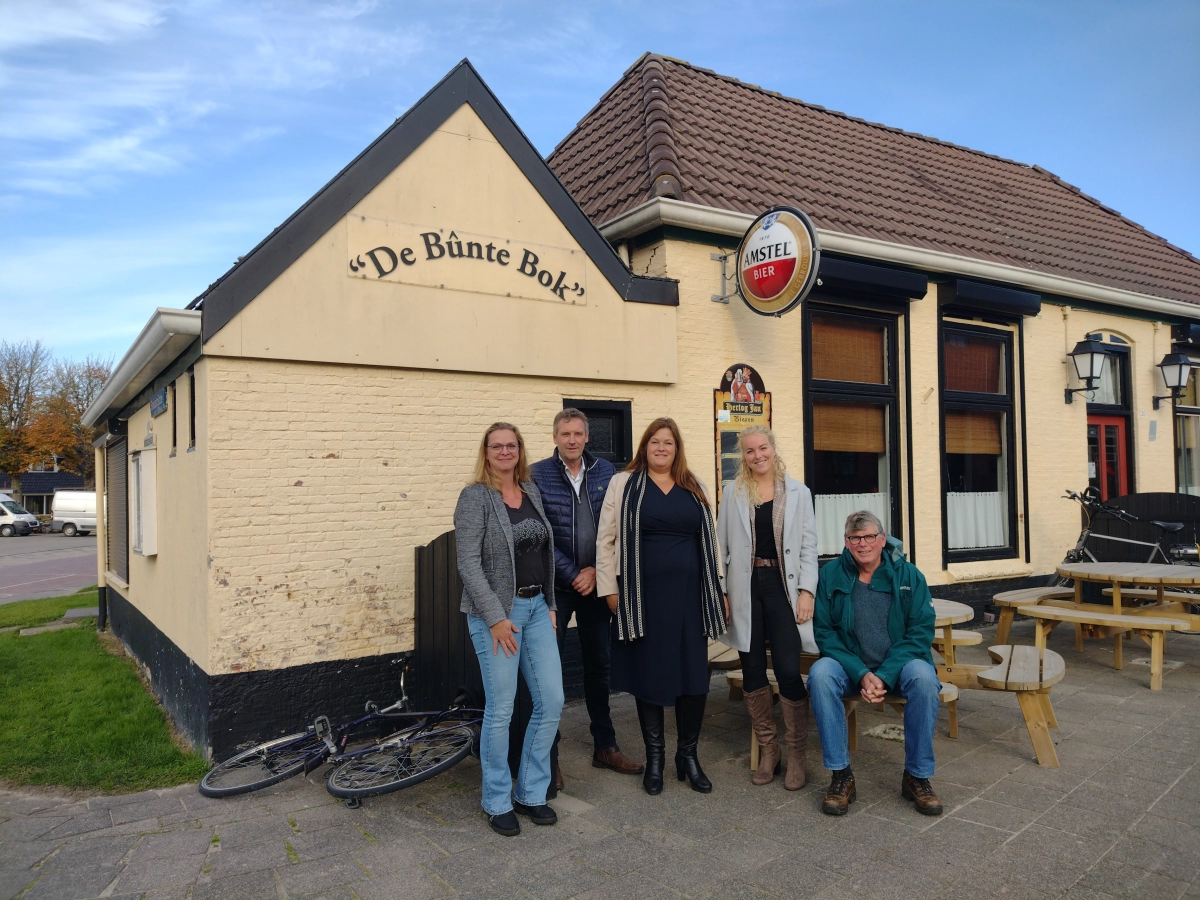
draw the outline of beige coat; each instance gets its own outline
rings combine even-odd
[[[631,476],[630,472],[619,472],[610,481],[604,500],[597,528],[596,589],[599,597],[618,594],[617,576],[621,569],[619,538],[620,507],[626,484]],[[700,486],[707,500],[711,503],[710,495],[706,486],[701,481]],[[718,554],[717,562],[719,574],[723,573],[723,562]]]

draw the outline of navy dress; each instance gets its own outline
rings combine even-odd
[[[677,484],[666,495],[652,481],[648,481],[641,508],[640,531],[644,637],[630,642],[618,640],[614,617],[611,644],[611,690],[628,692],[640,700],[662,706],[674,706],[678,696],[709,693],[707,643],[702,621],[701,578],[701,531],[705,523],[695,497]]]

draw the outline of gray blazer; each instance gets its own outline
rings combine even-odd
[[[512,527],[500,492],[478,482],[462,489],[454,514],[458,570],[464,586],[460,611],[482,618],[489,628],[510,615],[516,591],[515,554]],[[554,581],[553,533],[544,511],[539,490],[533,482],[524,482],[520,485],[530,499],[548,532],[545,550],[543,589],[549,609],[555,610]]]
[[[718,639],[740,652],[749,652],[751,627],[751,592],[753,547],[751,536],[752,506],[734,481],[724,487],[717,529],[724,567],[724,588],[730,602],[732,616],[726,633]],[[818,579],[817,539],[814,508],[811,492],[805,485],[789,476],[785,476],[786,503],[784,507],[781,554],[787,597],[794,613],[799,591],[806,590],[815,596]],[[797,625],[804,652],[817,652],[812,621]],[[777,494],[776,513],[780,509]]]

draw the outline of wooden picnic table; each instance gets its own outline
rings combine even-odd
[[[968,605],[955,601],[933,598],[933,604],[935,612],[935,628],[943,630],[943,647],[941,651],[947,665],[955,665],[955,654],[953,636],[953,625],[970,620],[974,617],[974,610]]]
[[[1200,567],[1178,565],[1119,562],[1102,563],[1064,563],[1056,569],[1060,576],[1074,579],[1075,588],[1075,601],[1077,605],[1082,603],[1082,586],[1084,582],[1097,582],[1111,585],[1113,613],[1119,615],[1129,612],[1123,608],[1122,585],[1128,585],[1155,589],[1157,602],[1163,608],[1154,610],[1155,616],[1171,611],[1190,616],[1182,607],[1182,603],[1168,601],[1164,594],[1168,586],[1195,588],[1200,588]],[[1176,606],[1181,608],[1173,611],[1169,606]]]

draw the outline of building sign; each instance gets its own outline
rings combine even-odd
[[[348,276],[371,281],[383,281],[578,305],[586,305],[586,254],[580,250],[545,245],[509,237],[471,233],[454,227],[424,225],[354,215],[347,217]]]
[[[719,387],[714,391],[717,462],[721,491],[728,482],[735,481],[740,466],[741,454],[738,445],[738,435],[748,425],[771,425],[771,399],[759,374],[748,365],[736,364],[725,371]]]
[[[157,417],[167,411],[167,389],[164,387],[152,395],[150,399],[150,411],[152,417]]]
[[[761,315],[780,316],[800,303],[812,288],[818,270],[820,251],[816,229],[805,213],[790,207],[775,207],[758,217],[746,232],[737,252],[737,276],[739,293],[750,308]]]

